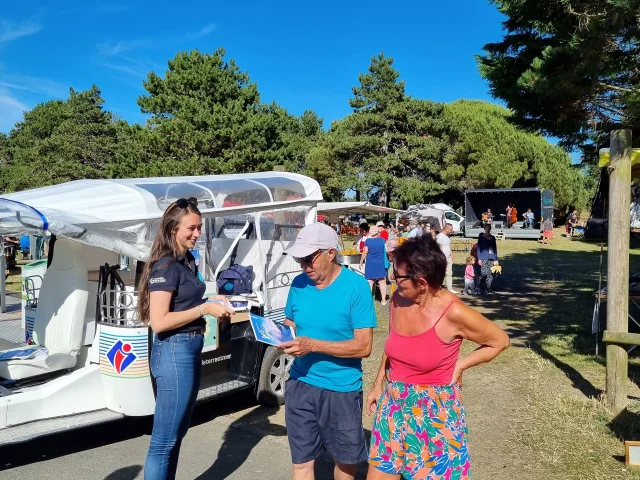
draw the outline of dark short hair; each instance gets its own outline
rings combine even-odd
[[[369,232],[370,228],[368,223],[364,222],[359,225],[359,228],[365,231],[365,232]]]
[[[443,283],[447,266],[447,260],[438,243],[430,236],[421,236],[421,237],[409,239],[394,250],[394,264],[405,267],[407,275],[417,280],[421,278],[425,279],[429,286],[435,289],[440,288]]]

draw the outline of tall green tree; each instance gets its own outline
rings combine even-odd
[[[552,145],[541,135],[524,131],[511,123],[512,113],[503,107],[483,101],[460,100],[446,105],[444,115],[451,138],[450,160],[442,172],[441,178],[448,190],[446,199],[458,204],[462,192],[467,189],[489,188],[536,187],[552,189],[555,194],[556,207],[562,212],[571,206],[583,207],[586,201],[583,176],[577,166],[572,165],[571,159],[562,148]]]
[[[71,89],[67,101],[54,100],[37,105],[34,109],[25,113],[23,121],[17,123],[6,140],[6,166],[0,171],[0,182],[4,191],[12,191],[49,185],[78,179],[103,177],[110,162],[114,159],[116,142],[116,132],[112,119],[111,113],[103,109],[104,101],[96,85],[84,92]]]
[[[640,75],[637,67],[640,62],[640,0],[580,0],[576,1],[556,0],[490,0],[507,19],[503,22],[506,33],[502,41],[485,45],[485,55],[478,57],[481,73],[488,80],[493,95],[505,101],[514,114],[512,119],[521,126],[560,138],[566,146],[575,146],[595,142],[602,145],[610,130],[621,127],[634,129],[639,142],[640,96]],[[591,159],[597,158],[591,148]]]
[[[144,113],[149,114],[148,127],[158,134],[161,150],[158,163],[153,161],[147,168],[159,168],[167,174],[205,174],[236,173],[272,169],[275,164],[294,165],[299,161],[297,150],[293,152],[289,143],[300,132],[304,125],[301,121],[276,104],[261,104],[257,87],[232,59],[226,61],[224,49],[219,49],[211,54],[204,54],[198,51],[182,52],[168,62],[168,68],[163,79],[152,71],[143,85],[149,93],[140,97],[138,103]]]
[[[404,82],[399,80],[399,72],[393,68],[393,58],[380,54],[372,58],[368,71],[359,75],[360,85],[353,87],[353,97],[349,102],[354,112],[332,125],[327,140],[317,147],[309,156],[311,164],[322,158],[331,160],[328,165],[342,165],[330,181],[332,189],[349,188],[355,190],[358,196],[374,196],[383,205],[405,205],[424,201],[427,197],[439,194],[444,189],[436,177],[446,154],[447,145],[445,125],[442,118],[443,104],[412,98],[406,95]]]

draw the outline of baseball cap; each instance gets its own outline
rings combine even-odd
[[[300,230],[294,244],[283,252],[284,254],[299,258],[305,257],[314,253],[319,250],[326,250],[332,248],[337,248],[338,242],[338,237],[336,231],[326,224],[320,223],[315,223],[306,226]]]
[[[383,221],[378,221],[376,224],[376,226],[380,227],[384,227],[385,225]]]

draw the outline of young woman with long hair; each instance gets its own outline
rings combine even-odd
[[[220,303],[207,302],[203,299],[206,288],[204,283],[199,279],[194,257],[189,250],[193,248],[201,234],[202,220],[195,198],[186,199],[181,198],[167,208],[161,220],[149,258],[142,272],[139,284],[138,314],[140,319],[155,332],[149,367],[157,385],[157,393],[153,427],[149,451],[146,459],[144,476],[146,480],[175,479],[181,442],[188,429],[200,384],[203,335],[206,324],[204,315],[208,314],[218,318],[234,314],[230,307]]]

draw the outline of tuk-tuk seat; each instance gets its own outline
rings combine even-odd
[[[87,268],[82,258],[80,243],[61,238],[55,242],[53,260],[44,275],[34,322],[33,337],[35,345],[11,350],[33,349],[39,351],[30,358],[18,358],[0,361],[0,378],[20,380],[74,367],[82,345],[83,333],[88,295],[88,279]]]

